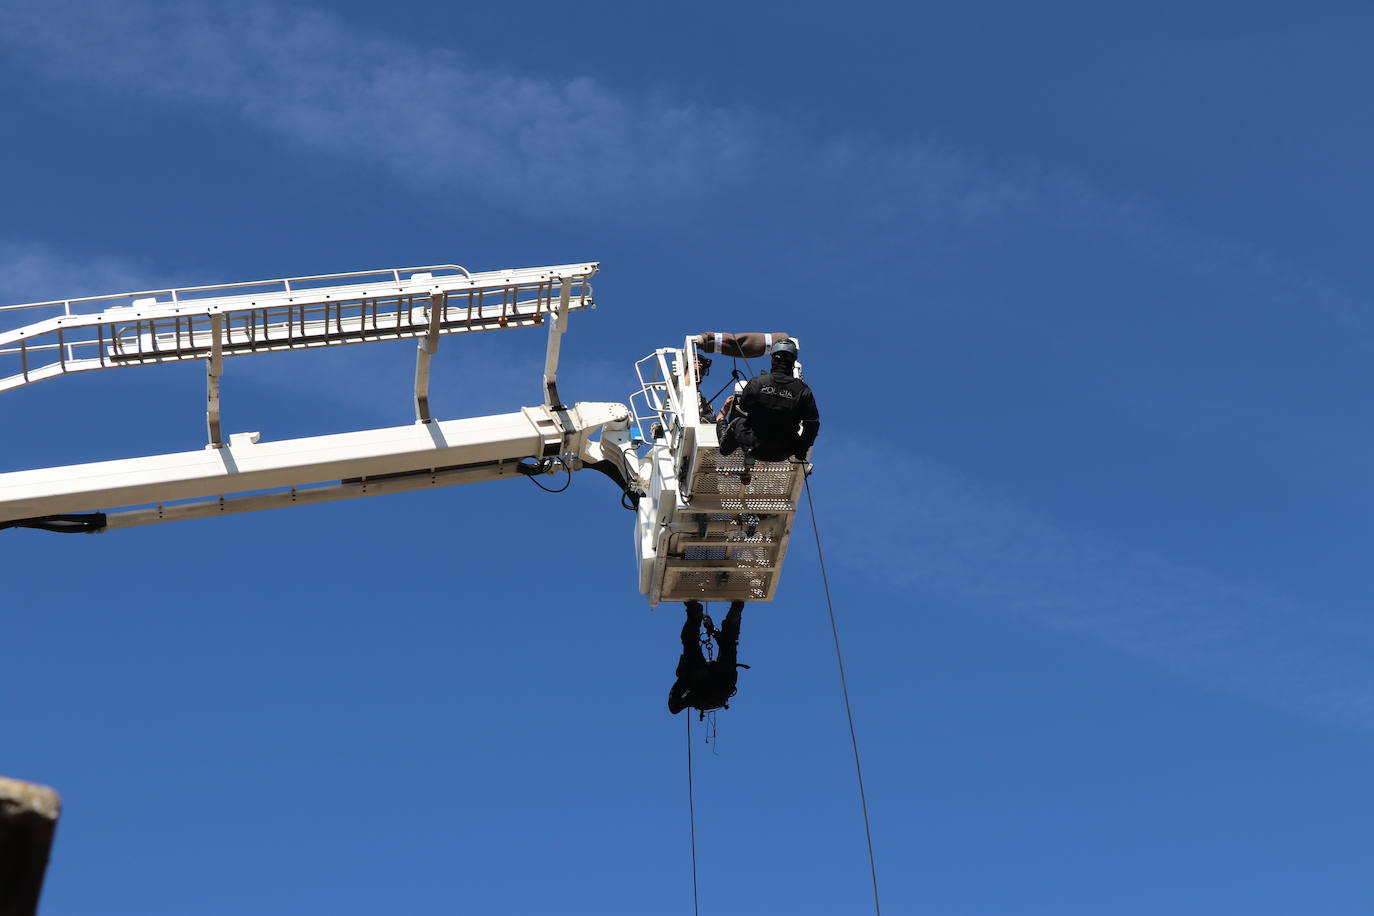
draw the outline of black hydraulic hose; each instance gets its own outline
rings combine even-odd
[[[97,512],[84,514],[62,514],[13,520],[0,522],[0,530],[14,528],[27,528],[59,533],[95,533],[107,527],[107,517],[105,513]]]

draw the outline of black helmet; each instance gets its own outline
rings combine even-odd
[[[796,360],[798,353],[798,347],[796,341],[791,338],[785,338],[773,344],[769,352],[774,359],[781,357],[790,360]]]

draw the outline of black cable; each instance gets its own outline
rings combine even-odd
[[[691,717],[689,713],[685,716],[687,732],[687,767],[689,798],[690,833],[691,843],[692,880],[694,916],[699,916],[698,882],[696,849],[692,761]]]
[[[714,402],[715,398],[736,382],[744,377],[737,368],[732,368],[731,377],[717,392],[708,399],[709,402]]]
[[[874,897],[875,913],[880,916],[880,909],[876,871],[876,864],[861,767],[859,749],[842,657],[836,621],[821,544],[808,475],[804,478],[808,504],[813,527],[836,652],[837,661],[850,733],[869,855]]]
[[[79,514],[60,514],[38,517],[11,520],[0,523],[0,530],[23,528],[42,530],[57,533],[93,533],[103,530],[107,524],[107,515],[102,512]]]
[[[565,491],[570,485],[572,478],[572,471],[562,457],[542,459],[536,469],[522,472],[539,488],[550,493],[559,493]],[[545,472],[555,461],[562,466],[566,474],[565,484],[558,488],[546,487],[536,479],[536,475]]]

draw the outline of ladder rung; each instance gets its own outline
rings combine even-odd
[[[568,311],[595,307],[589,282],[599,265],[591,263],[470,274],[452,266],[395,270],[146,292],[0,307],[0,316],[31,322],[0,333],[0,392],[59,375],[117,367],[205,359],[210,353],[213,319],[223,323],[223,356],[420,337],[430,331],[429,310],[434,300],[443,304],[438,333],[449,334],[539,325],[566,300]],[[346,279],[352,282],[321,286],[300,285]]]

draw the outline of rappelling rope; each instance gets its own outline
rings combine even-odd
[[[713,395],[707,401],[712,404],[716,398],[728,388],[740,380],[744,379],[743,374],[737,368],[733,368],[731,372],[731,378]]]
[[[687,731],[687,762],[691,848],[693,902],[694,916],[699,916],[697,873],[697,862],[695,836],[694,798],[693,791],[692,756],[691,714],[685,716]]]
[[[808,475],[804,478],[808,504],[811,517],[836,653],[837,662],[851,738],[871,870],[875,911],[880,916],[880,908],[874,851],[856,733],[841,651],[836,620],[823,554],[816,515]],[[689,746],[689,768],[690,764],[690,750]]]

